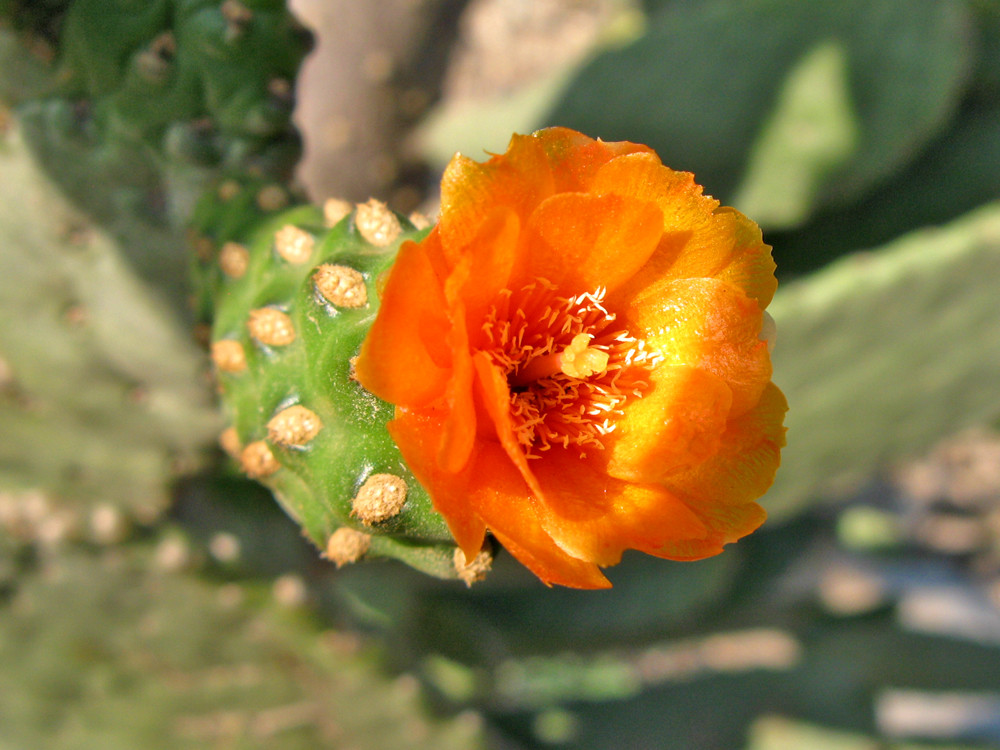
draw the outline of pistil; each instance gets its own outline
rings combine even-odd
[[[610,356],[607,352],[589,345],[594,336],[586,333],[581,333],[574,337],[569,346],[559,355],[560,371],[569,377],[584,379],[596,375],[601,375],[606,373]]]
[[[540,380],[561,373],[572,378],[585,379],[595,375],[602,375],[607,369],[610,355],[601,349],[589,346],[594,337],[587,333],[580,333],[560,352],[535,356],[523,367],[512,373],[507,380],[512,387],[523,387]]]

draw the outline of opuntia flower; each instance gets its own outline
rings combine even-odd
[[[555,128],[512,138],[507,152],[480,163],[457,154],[443,175],[441,221],[421,242],[404,244],[384,284],[379,312],[356,361],[356,378],[366,389],[396,406],[389,429],[414,475],[427,489],[468,560],[480,550],[487,532],[546,583],[582,588],[610,587],[600,568],[616,564],[628,548],[676,561],[709,557],[762,524],[766,513],[756,502],[773,481],[784,440],[785,398],[771,382],[769,343],[773,325],[764,312],[777,286],[770,251],[752,220],[704,195],[691,174],[668,169],[650,148],[626,142],[602,142],[568,129]]]

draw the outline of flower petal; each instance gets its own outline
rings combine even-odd
[[[661,365],[651,373],[651,389],[640,398],[626,403],[622,408],[624,414],[607,440],[609,458],[607,468],[609,474],[619,479],[641,482],[658,482],[668,475],[698,465],[716,452],[726,425],[732,402],[732,392],[723,379],[702,369],[675,365]]]
[[[757,529],[766,518],[766,511],[755,501],[771,486],[780,461],[780,449],[785,443],[782,421],[788,405],[778,388],[769,383],[757,406],[728,425],[717,454],[697,467],[669,478],[664,483],[667,489],[677,494],[705,523],[711,533],[705,540],[682,542],[672,546],[671,553],[674,559],[700,559],[718,553],[724,544],[731,543]]]
[[[756,503],[750,503],[745,505],[728,506],[715,514],[712,519],[706,520],[706,525],[712,530],[705,538],[684,540],[665,544],[659,556],[668,559],[678,561],[697,561],[723,553],[725,545],[734,542],[758,529],[766,519],[767,515],[761,506]],[[713,524],[723,527],[720,531],[713,528]]]
[[[473,367],[466,328],[464,307],[459,303],[451,309],[453,325],[449,335],[453,361],[452,375],[445,394],[445,401],[448,411],[444,424],[444,430],[439,447],[438,464],[444,471],[457,472],[465,466],[473,449],[477,428],[476,409],[473,396]]]
[[[777,288],[776,267],[771,254],[772,247],[764,243],[759,225],[732,207],[721,206],[714,211],[715,223],[720,232],[732,237],[729,261],[714,277],[739,287],[750,297],[756,300],[763,310],[769,305]],[[680,277],[685,275],[696,276],[699,269],[691,266],[697,262],[692,254],[683,254],[672,267],[670,273]]]
[[[355,364],[355,377],[368,390],[380,398],[400,406],[422,406],[441,395],[445,390],[450,374],[450,353],[444,345],[449,327],[441,282],[435,272],[428,252],[429,242],[420,245],[410,242],[404,244],[400,249],[383,291],[379,312],[362,346]]]
[[[597,196],[584,193],[561,193],[544,200],[530,217],[527,229],[528,250],[523,260],[521,280],[524,284],[540,277],[548,280],[559,288],[585,292],[601,287],[613,290],[631,278],[647,261],[657,246],[662,235],[662,213],[653,202],[631,200],[614,195]]]
[[[455,156],[444,171],[441,187],[441,214],[439,229],[451,263],[456,262],[458,253],[471,243],[495,210],[501,207],[509,209],[525,220],[535,205],[554,192],[554,180],[550,164],[540,142],[531,136],[514,135],[511,140],[506,154],[493,157],[485,163],[476,162],[460,154]]]
[[[646,146],[629,142],[606,142],[599,139],[594,139],[571,129],[559,127],[553,127],[534,132],[532,136],[543,148],[550,162],[557,192],[567,192],[590,191],[595,176],[603,165],[617,156],[633,153],[646,153],[659,161],[652,149]]]
[[[624,550],[632,548],[661,557],[670,544],[686,540],[704,538],[708,532],[706,526],[692,510],[663,486],[625,482],[609,477],[592,461],[581,460],[575,453],[561,449],[553,449],[536,462],[535,472],[545,493],[545,503],[538,506],[538,515],[544,529],[562,549],[572,556],[593,561],[602,566],[618,563]]]
[[[446,471],[439,466],[438,458],[445,430],[445,417],[441,411],[396,409],[395,419],[388,423],[387,428],[400,450],[404,460],[420,484],[428,490],[435,508],[444,518],[457,543],[470,560],[481,550],[485,534],[485,524],[469,503],[470,486],[474,485],[471,464],[459,472]]]
[[[553,544],[549,537],[539,534],[537,526],[521,523],[512,532],[493,530],[494,535],[505,549],[547,585],[560,585],[573,588],[590,590],[611,588],[612,584],[603,574],[598,566],[591,562],[570,557]]]
[[[482,442],[471,468],[476,481],[470,488],[469,502],[486,523],[490,530],[508,551],[546,583],[588,589],[607,588],[611,585],[593,560],[580,559],[567,553],[556,544],[539,523],[538,512],[541,505],[531,494],[519,473],[498,443]]]
[[[481,549],[487,525],[507,550],[546,583],[581,588],[608,588],[610,584],[594,562],[574,558],[559,548],[543,530],[536,515],[536,500],[500,445],[489,441],[479,441],[467,465],[459,474],[439,469],[436,459],[439,445],[444,429],[441,413],[398,410],[396,419],[389,423],[389,430],[418,481],[429,491],[435,508],[442,514],[463,553],[471,560]]]
[[[770,360],[765,342],[758,339],[764,317],[756,302],[728,283],[709,278],[662,280],[637,293],[626,308],[626,317],[632,334],[642,338],[662,355],[666,365],[685,365],[706,370],[722,378],[733,392],[731,417],[744,413],[756,404],[772,373]]]
[[[701,464],[666,478],[664,482],[704,516],[711,516],[711,507],[748,504],[763,495],[771,485],[780,462],[780,448],[785,445],[784,415],[787,410],[787,403],[779,388],[769,383],[758,404],[752,409],[727,425],[716,454]]]
[[[445,297],[451,305],[460,299],[465,307],[467,320],[474,337],[486,314],[501,290],[509,286],[511,274],[518,262],[520,251],[521,222],[514,211],[504,206],[489,213],[476,236],[460,255],[456,256],[445,286]]]
[[[629,294],[657,280],[699,277],[712,277],[727,281],[739,287],[763,309],[767,307],[777,286],[770,246],[763,243],[759,227],[742,214],[728,207],[720,208],[718,201],[704,194],[690,173],[674,171],[665,166],[653,154],[635,153],[616,158],[603,165],[595,177],[591,190],[598,194],[617,194],[657,202],[664,215],[664,240],[645,268],[637,274],[625,292]]]
[[[473,364],[477,377],[477,384],[482,395],[482,403],[494,425],[497,438],[512,465],[517,469],[527,486],[535,497],[541,499],[542,493],[540,486],[529,465],[523,449],[517,440],[510,412],[510,392],[505,376],[489,359],[484,353],[478,352],[473,355]]]
[[[603,142],[561,127],[512,138],[507,152],[480,164],[458,155],[445,172],[440,223],[419,246],[405,245],[388,280],[381,310],[357,361],[356,374],[364,386],[398,406],[389,428],[418,481],[425,486],[467,557],[477,554],[488,530],[545,582],[590,589],[610,586],[599,567],[616,563],[627,548],[673,559],[695,559],[714,554],[764,521],[764,511],[755,501],[772,482],[784,436],[784,398],[770,382],[771,364],[761,333],[763,313],[775,290],[774,264],[756,224],[704,194],[690,174],[669,170],[645,145]],[[590,341],[589,330],[606,331],[605,310],[617,320],[607,336],[620,336],[605,361],[629,345],[622,328],[656,356],[637,358],[649,368],[650,387],[619,404],[613,382],[629,393],[631,374],[613,380],[607,403],[570,385],[533,383],[558,357],[568,378],[590,378],[590,369],[566,369],[560,337]],[[536,407],[545,429],[563,419],[581,431],[565,434],[565,444],[537,435],[534,411],[512,408],[512,389],[546,387]],[[540,287],[583,311],[552,314],[534,308],[530,289]],[[601,309],[593,310],[576,297],[606,289]]]

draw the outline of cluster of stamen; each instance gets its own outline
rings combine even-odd
[[[661,358],[623,328],[612,326],[615,316],[602,305],[607,291],[601,288],[571,297],[558,296],[554,287],[543,278],[517,291],[502,290],[481,327],[485,339],[482,348],[506,374],[510,393],[510,411],[517,439],[530,459],[554,447],[578,447],[582,456],[587,447],[604,448],[601,437],[613,431],[627,400],[640,397],[649,388],[648,372]]]

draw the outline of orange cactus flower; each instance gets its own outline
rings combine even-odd
[[[545,583],[582,588],[610,587],[600,568],[617,563],[626,548],[673,560],[692,560],[714,555],[764,522],[765,511],[755,502],[772,483],[784,441],[785,399],[771,380],[767,307],[776,288],[773,260],[755,223],[704,195],[691,174],[667,169],[647,146],[597,141],[571,130],[555,128],[513,138],[507,151],[481,164],[457,154],[444,173],[440,222],[422,242],[404,244],[386,281],[379,311],[356,362],[356,377],[365,388],[396,407],[389,429],[413,473],[430,494],[468,560],[480,550],[487,530]]]

